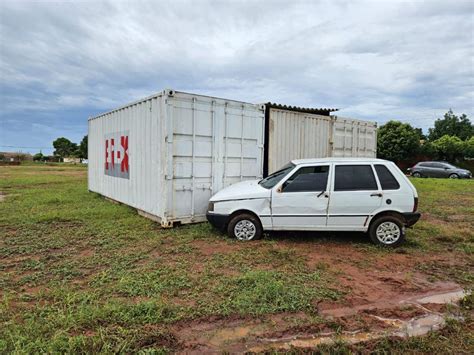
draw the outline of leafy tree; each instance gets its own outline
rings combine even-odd
[[[454,136],[445,135],[440,138],[434,141],[433,145],[437,151],[439,156],[443,159],[453,162],[458,158],[462,157],[465,152],[466,143],[459,138],[460,137]]]
[[[73,143],[69,140],[67,138],[61,137],[62,138],[57,138],[53,143],[53,147],[55,148],[54,155],[62,158],[74,155],[77,153],[77,144]]]
[[[465,142],[465,145],[464,156],[468,158],[474,158],[474,137],[473,135],[470,139]]]
[[[83,138],[79,145],[79,149],[78,147],[79,152],[78,157],[82,159],[87,159],[88,157],[88,137],[87,135],[83,137]]]
[[[426,157],[432,158],[436,158],[438,154],[438,152],[436,148],[433,144],[433,143],[429,141],[426,141],[421,145],[420,150],[420,154]]]
[[[0,161],[2,161],[6,160],[6,158],[4,154],[2,153],[0,153]]]
[[[42,152],[40,152],[36,154],[33,157],[33,161],[43,161],[44,159],[44,154],[43,156]]]
[[[474,135],[474,126],[465,114],[463,114],[459,117],[455,115],[451,109],[445,114],[443,119],[437,119],[434,124],[434,128],[430,128],[428,137],[430,141],[434,141],[446,135],[459,137],[462,140],[466,140]]]
[[[378,157],[394,161],[400,161],[412,157],[419,152],[420,146],[420,136],[419,132],[409,124],[398,121],[392,120],[379,128],[377,133],[378,137],[377,141],[378,149]]]
[[[16,154],[15,152],[14,159],[17,161],[25,161],[27,157],[26,154],[19,152],[17,152]]]
[[[418,134],[420,138],[420,140],[426,140],[427,138],[425,134],[423,132],[421,128],[414,128],[414,129]]]

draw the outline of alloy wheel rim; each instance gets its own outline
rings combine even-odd
[[[244,219],[240,221],[235,225],[234,229],[234,233],[237,239],[242,240],[250,240],[254,238],[256,234],[256,227],[254,223],[252,221]]]
[[[456,179],[459,177],[455,174],[451,174],[449,177],[452,179]]]
[[[400,227],[397,224],[393,222],[383,222],[377,227],[376,232],[377,239],[382,243],[387,245],[392,244],[398,241],[400,237],[401,233]]]

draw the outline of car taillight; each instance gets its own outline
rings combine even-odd
[[[418,197],[414,197],[414,201],[413,212],[416,212],[418,207]]]

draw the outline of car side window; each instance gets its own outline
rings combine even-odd
[[[308,192],[312,191],[317,192],[325,191],[326,190],[329,171],[329,166],[316,166],[312,167],[303,167],[299,169],[287,180],[285,182],[282,187],[282,192]]]
[[[346,191],[369,190],[378,190],[377,184],[375,178],[371,165],[339,165],[335,167],[335,178],[334,191]]]
[[[400,186],[397,180],[385,165],[377,164],[375,166],[376,173],[377,173],[382,190],[396,190],[400,188]]]

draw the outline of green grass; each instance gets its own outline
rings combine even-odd
[[[207,317],[224,317],[228,316],[255,317],[284,312],[303,312],[314,317],[315,304],[323,300],[337,300],[344,296],[337,283],[337,271],[323,262],[311,264],[295,249],[280,246],[279,238],[271,237],[255,243],[238,243],[217,232],[207,224],[190,225],[168,230],[159,228],[155,223],[140,216],[131,208],[111,203],[87,190],[86,169],[80,166],[48,165],[34,165],[0,168],[0,191],[7,196],[0,204],[0,352],[134,352],[152,348],[159,352],[176,349],[177,341],[166,327],[178,321]],[[448,248],[461,258],[471,258],[474,247],[473,229],[474,203],[472,181],[414,180],[420,193],[420,210],[429,212],[429,218],[421,221],[415,230],[409,231],[407,244],[398,251],[415,255],[440,252]],[[418,268],[439,278],[454,279],[471,288],[474,281],[468,269],[436,270],[440,266],[423,263]],[[371,257],[395,253],[363,242],[354,244],[367,255],[367,265],[360,261],[360,267],[370,267]],[[325,238],[306,240],[304,235],[301,240],[309,249],[328,242]]]

